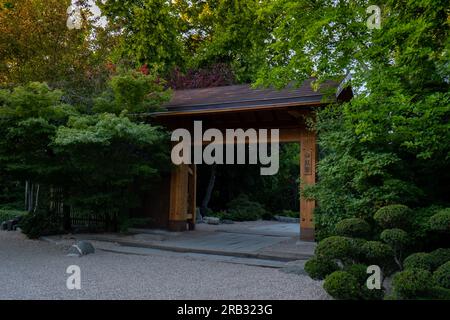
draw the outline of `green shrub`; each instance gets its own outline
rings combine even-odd
[[[427,295],[427,298],[431,299],[446,300],[450,300],[450,289],[448,289],[438,286],[436,286],[431,289],[430,290]]]
[[[10,220],[20,216],[23,216],[28,213],[25,211],[16,210],[8,209],[0,209],[0,223],[2,223],[4,221]]]
[[[333,298],[343,300],[353,300],[358,299],[360,290],[360,286],[356,278],[351,274],[345,271],[335,271],[326,277],[323,286],[329,295],[330,294]]]
[[[357,280],[359,284],[364,285],[365,285],[368,277],[367,269],[367,265],[361,264],[353,264],[345,266],[343,270],[349,273],[354,276]]]
[[[350,237],[361,238],[366,238],[370,233],[370,226],[367,222],[362,219],[358,218],[347,218],[349,219],[344,219],[340,221],[336,224],[335,231],[337,235]]]
[[[266,214],[266,210],[264,209],[263,205],[257,202],[249,200],[248,195],[241,194],[241,195],[229,202],[228,205],[229,210],[228,210],[226,218],[231,220],[238,221],[251,221],[260,219]]]
[[[42,236],[48,235],[57,234],[62,232],[61,223],[59,219],[56,215],[39,210],[34,213],[30,213],[24,216],[24,217],[20,223],[20,227],[22,230],[22,232],[32,239],[38,238]]]
[[[396,250],[405,248],[408,244],[409,243],[409,239],[408,235],[404,230],[396,228],[392,229],[387,229],[382,232],[380,236],[380,239],[384,242],[389,245]]]
[[[404,260],[403,265],[404,269],[417,269],[417,268],[426,270],[431,271],[432,271],[433,267],[431,255],[427,253],[422,252],[418,252],[410,255]]]
[[[368,241],[364,244],[362,249],[364,253],[364,260],[367,264],[372,265],[378,265],[385,271],[389,270],[393,267],[394,263],[394,252],[392,248],[388,245],[378,241]]]
[[[306,261],[304,269],[312,279],[321,280],[325,278],[328,275],[335,271],[339,270],[339,267],[335,261],[329,259],[314,257]]]
[[[374,218],[377,223],[383,228],[386,229],[395,228],[399,228],[403,229],[409,226],[413,215],[411,209],[404,205],[390,205],[381,208],[375,213]]]
[[[446,289],[450,289],[450,260],[439,267],[433,274],[433,279],[434,281],[437,285]]]
[[[393,289],[394,293],[401,297],[405,299],[414,299],[419,298],[426,297],[433,286],[433,281],[431,273],[427,270],[417,268],[413,268],[402,271],[396,274],[393,279]]]
[[[440,211],[431,217],[430,218],[428,222],[429,229],[435,231],[446,232],[450,232],[450,208],[448,208]]]
[[[344,261],[349,260],[355,257],[357,253],[354,247],[352,239],[347,237],[337,236],[331,236],[319,242],[315,250],[315,254],[319,257],[327,259],[339,259]]]
[[[449,261],[450,261],[450,248],[439,248],[429,253],[433,270],[435,270],[440,266]]]

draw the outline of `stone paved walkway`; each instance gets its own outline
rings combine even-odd
[[[166,250],[170,251],[220,255],[273,260],[288,261],[307,259],[313,255],[315,243],[298,240],[298,225],[294,224],[266,221],[257,221],[255,222],[245,222],[226,225],[211,225],[201,224],[197,225],[197,230],[193,231],[175,233],[162,230],[140,230],[134,229],[135,234],[130,235],[112,234],[82,234],[73,236],[80,239],[115,242],[124,246],[128,246]]]

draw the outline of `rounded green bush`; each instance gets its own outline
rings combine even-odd
[[[394,262],[394,252],[392,248],[388,245],[378,241],[367,241],[363,246],[364,258],[365,262],[371,265],[379,265],[383,269],[385,269],[392,266]]]
[[[329,259],[314,257],[306,261],[304,269],[312,279],[321,280],[325,278],[328,275],[335,271],[339,270],[339,265],[334,261]]]
[[[346,260],[354,256],[355,252],[353,244],[351,238],[339,236],[331,236],[319,242],[315,250],[315,254],[319,257],[329,259],[335,259]]]
[[[345,271],[335,271],[326,277],[323,286],[327,293],[331,295],[333,298],[343,300],[353,300],[358,299],[360,290],[359,289],[360,287],[357,280],[354,276],[349,273]]]
[[[433,274],[433,279],[437,285],[446,289],[450,289],[450,260],[439,267]]]
[[[335,227],[335,231],[337,235],[350,237],[361,238],[366,238],[370,233],[370,226],[367,222],[362,219],[358,218],[347,218],[349,219],[344,219],[338,222]]]
[[[374,216],[375,221],[384,229],[399,228],[404,228],[408,226],[412,215],[412,211],[407,206],[403,205],[389,205],[379,209]]]
[[[427,295],[428,292],[432,289],[433,285],[433,281],[431,273],[427,270],[416,268],[411,268],[398,273],[393,277],[393,287],[394,293],[405,299],[413,299],[422,297]]]
[[[409,269],[418,268],[430,271],[432,271],[433,268],[432,263],[432,259],[430,254],[422,252],[418,252],[410,255],[404,260],[403,265],[404,269]]]
[[[450,232],[450,208],[449,208],[442,210],[430,217],[428,221],[428,225],[430,230],[442,232]]]
[[[366,282],[369,275],[367,273],[367,265],[361,264],[352,264],[344,267],[344,271],[348,272],[356,278],[359,284],[364,285],[365,285]]]
[[[392,229],[387,229],[382,232],[380,236],[381,240],[392,247],[393,248],[403,248],[407,246],[409,241],[409,239],[408,235],[404,230],[396,228]]]
[[[433,270],[437,269],[440,266],[449,261],[450,261],[450,248],[439,248],[429,253],[432,265]]]

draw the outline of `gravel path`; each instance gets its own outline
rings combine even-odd
[[[327,295],[321,287],[320,283],[302,275],[288,274],[275,269],[200,260],[184,257],[146,256],[121,254],[97,250],[95,254],[79,258],[66,256],[64,248],[47,242],[27,240],[21,233],[0,231],[0,299],[328,299]],[[81,290],[67,290],[66,285],[66,268],[70,265],[78,265],[81,269]]]

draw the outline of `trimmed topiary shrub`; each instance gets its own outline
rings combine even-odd
[[[428,222],[429,229],[433,231],[446,232],[450,232],[450,208],[448,208],[440,211],[434,215],[430,217],[430,218]]]
[[[339,259],[343,261],[349,260],[353,258],[356,254],[352,239],[347,237],[337,236],[332,236],[320,241],[315,250],[315,254],[319,257],[327,259]]]
[[[367,238],[370,233],[370,226],[367,222],[362,219],[358,218],[347,218],[349,219],[344,219],[338,222],[335,227],[335,231],[337,235],[350,237],[361,238]]]
[[[402,271],[396,274],[393,279],[393,286],[394,294],[402,298],[407,299],[415,299],[427,296],[427,293],[432,289],[433,285],[433,281],[431,273],[427,270],[417,268],[413,268]]]
[[[330,259],[314,257],[306,261],[304,269],[312,279],[321,280],[325,278],[328,275],[335,271],[339,270],[339,267],[336,262]]]
[[[433,279],[434,281],[437,285],[446,289],[450,289],[450,260],[439,267],[433,274]]]
[[[343,270],[349,273],[354,276],[357,280],[359,284],[364,285],[366,284],[367,279],[369,275],[367,273],[367,265],[361,264],[353,264],[345,266]]]
[[[367,241],[363,246],[364,258],[365,262],[370,265],[374,264],[375,265],[379,265],[385,272],[392,269],[395,263],[394,258],[394,252],[392,248],[388,245],[378,241]]]
[[[356,278],[351,274],[345,271],[335,271],[326,277],[323,286],[329,295],[330,294],[333,298],[343,300],[353,300],[358,299],[360,290],[360,286]]]
[[[380,208],[375,214],[374,219],[382,228],[386,229],[397,228],[404,229],[409,226],[412,215],[412,210],[407,207],[408,206],[402,205],[391,205]]]
[[[433,265],[431,255],[427,253],[422,252],[418,252],[410,255],[404,260],[403,265],[404,269],[417,269],[417,268],[426,270],[431,271],[433,270]]]
[[[449,261],[450,261],[450,248],[439,248],[429,253],[433,270],[435,270],[440,266]]]
[[[400,250],[404,248],[408,245],[409,241],[409,239],[408,235],[404,230],[396,228],[392,229],[387,229],[382,232],[380,236],[380,239],[385,243],[389,245],[396,250]]]

